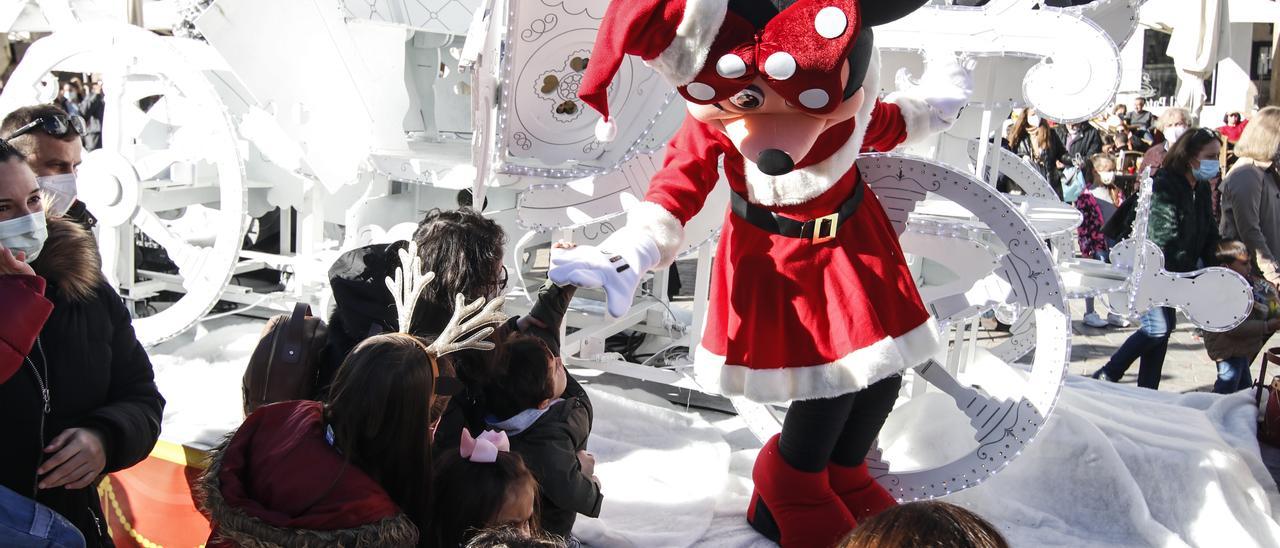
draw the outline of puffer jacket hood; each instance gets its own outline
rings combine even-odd
[[[321,403],[309,401],[290,401],[265,406],[252,413],[232,436],[213,452],[211,464],[199,480],[196,498],[199,507],[214,525],[208,546],[238,546],[251,548],[345,546],[415,546],[419,537],[418,531],[377,482],[342,457],[326,440]]]

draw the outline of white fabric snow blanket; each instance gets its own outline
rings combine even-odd
[[[1262,462],[1255,438],[1255,413],[1250,392],[1230,396],[1162,393],[1074,377],[1067,379],[1058,406],[1033,444],[1000,474],[979,486],[946,498],[977,512],[998,526],[1014,546],[1113,547],[1219,547],[1280,546],[1280,494]],[[591,546],[680,547],[771,546],[744,522],[756,447],[733,450],[726,436],[743,446],[742,421],[707,412],[714,424],[701,416],[638,402],[598,390],[590,390],[597,414],[589,449],[596,453],[605,499],[600,519],[580,518],[574,533]],[[196,342],[176,341],[157,348],[152,355],[160,387],[167,399],[163,438],[176,442],[209,444],[240,422],[240,379],[262,323],[230,325],[201,335]]]

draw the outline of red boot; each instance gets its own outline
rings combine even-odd
[[[828,548],[841,539],[856,526],[856,522],[830,487],[827,471],[812,473],[796,470],[786,463],[779,452],[778,443],[779,435],[774,435],[760,451],[753,469],[755,488],[748,511],[748,521],[761,534],[787,548]]]
[[[866,463],[865,462],[855,467],[847,467],[829,463],[827,469],[832,490],[836,493],[856,520],[864,520],[898,504],[896,500],[870,475]]]

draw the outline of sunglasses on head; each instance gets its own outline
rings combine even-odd
[[[10,140],[20,137],[38,129],[51,136],[60,138],[73,131],[78,135],[85,135],[85,123],[82,117],[75,115],[53,114],[46,114],[19,128],[4,139]]]

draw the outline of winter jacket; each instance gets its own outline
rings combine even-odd
[[[1251,311],[1246,320],[1232,330],[1221,333],[1205,332],[1204,337],[1204,344],[1209,357],[1216,362],[1231,358],[1243,357],[1252,363],[1271,337],[1274,332],[1268,329],[1267,324],[1269,320],[1280,317],[1280,298],[1274,285],[1263,279],[1255,278],[1251,280],[1253,300]]]
[[[355,546],[382,547],[415,546],[420,534],[377,481],[350,463],[326,440],[322,403],[311,401],[290,401],[263,406],[247,417],[238,430],[213,451],[209,468],[199,477],[195,495],[198,508],[210,519],[213,531],[206,546],[213,548],[250,547],[302,547]]]
[[[1065,150],[1056,132],[1046,128],[1047,138],[1047,146],[1037,155],[1032,142],[1034,138],[1029,132],[1024,134],[1016,143],[1005,142],[1005,147],[1034,165],[1059,196],[1061,196],[1061,183],[1056,163],[1063,158]]]
[[[1150,168],[1154,172],[1162,167],[1164,159],[1168,152],[1168,146],[1172,144],[1167,142],[1153,145],[1144,153],[1140,164],[1142,169]]]
[[[603,496],[599,485],[582,471],[577,451],[585,450],[592,425],[593,409],[585,390],[570,376],[561,401],[555,403],[528,425],[509,420],[490,424],[491,428],[495,427],[507,430],[512,451],[520,455],[538,482],[541,502],[540,507],[541,525],[545,531],[566,537],[571,533],[577,514],[599,517]]]
[[[507,431],[513,451],[521,456],[539,483],[541,525],[545,531],[563,536],[569,536],[578,513],[596,518],[599,514],[602,498],[600,486],[582,471],[576,452],[586,449],[593,418],[593,409],[588,395],[572,376],[566,374],[568,383],[561,399],[539,415],[533,409],[521,414],[537,416],[531,424],[522,423],[517,416],[499,422],[493,417],[486,418],[487,428],[499,428]],[[526,332],[543,340],[555,356],[560,354],[559,329],[576,288],[572,286],[559,286],[548,281],[540,290],[530,314],[546,327],[531,326]]]
[[[37,276],[15,275],[0,275],[0,302],[5,303],[7,320],[0,324],[0,385],[11,378],[25,364],[25,358],[32,350],[36,338],[52,310],[52,303],[44,298],[45,280]]]
[[[1221,193],[1221,212],[1220,231],[1224,237],[1243,241],[1250,251],[1256,264],[1265,278],[1274,284],[1280,283],[1280,214],[1280,172],[1274,162],[1260,163],[1248,158],[1240,158],[1219,186]]]
[[[25,365],[0,388],[0,440],[0,484],[58,511],[81,530],[89,546],[112,546],[95,487],[74,490],[59,488],[38,491],[35,471],[46,456],[42,450],[58,433],[70,428],[86,428],[96,433],[102,441],[106,459],[105,474],[131,467],[148,456],[159,435],[164,401],[155,384],[151,362],[134,334],[129,313],[119,295],[107,284],[100,271],[100,260],[93,237],[77,224],[57,217],[47,220],[48,237],[41,254],[32,265],[36,273],[48,282],[46,297],[54,306]],[[45,405],[36,370],[47,380],[50,412],[42,418]]]
[[[1197,183],[1194,189],[1183,175],[1163,168],[1154,177],[1152,204],[1149,220],[1149,239],[1161,249],[1164,255],[1165,269],[1171,272],[1188,272],[1201,268],[1201,261],[1206,265],[1212,265],[1214,248],[1219,240],[1217,224],[1212,212],[1212,199],[1210,185],[1204,182]]]
[[[486,410],[483,386],[490,381],[495,369],[493,361],[497,356],[496,352],[464,351],[449,356],[464,387],[462,393],[452,396],[434,436],[436,452],[456,449],[463,426],[478,435],[486,426]],[[541,338],[554,355],[559,355],[559,329],[576,288],[558,286],[548,281],[540,289],[529,315],[547,327],[543,328],[531,325],[526,333]],[[517,315],[498,326],[488,340],[495,342],[501,341],[519,331]]]
[[[1065,148],[1066,154],[1062,162],[1069,165],[1077,156],[1087,161],[1094,155],[1101,153],[1103,145],[1100,132],[1090,123],[1084,123],[1073,140],[1069,131],[1065,125],[1059,126],[1061,130],[1059,136]]]
[[[329,270],[328,275],[336,307],[329,319],[325,351],[321,357],[317,399],[323,399],[339,367],[349,352],[360,342],[373,335],[398,330],[397,309],[384,281],[393,274],[400,263],[396,252],[404,247],[404,241],[391,244],[375,244],[348,251],[342,254]]]

